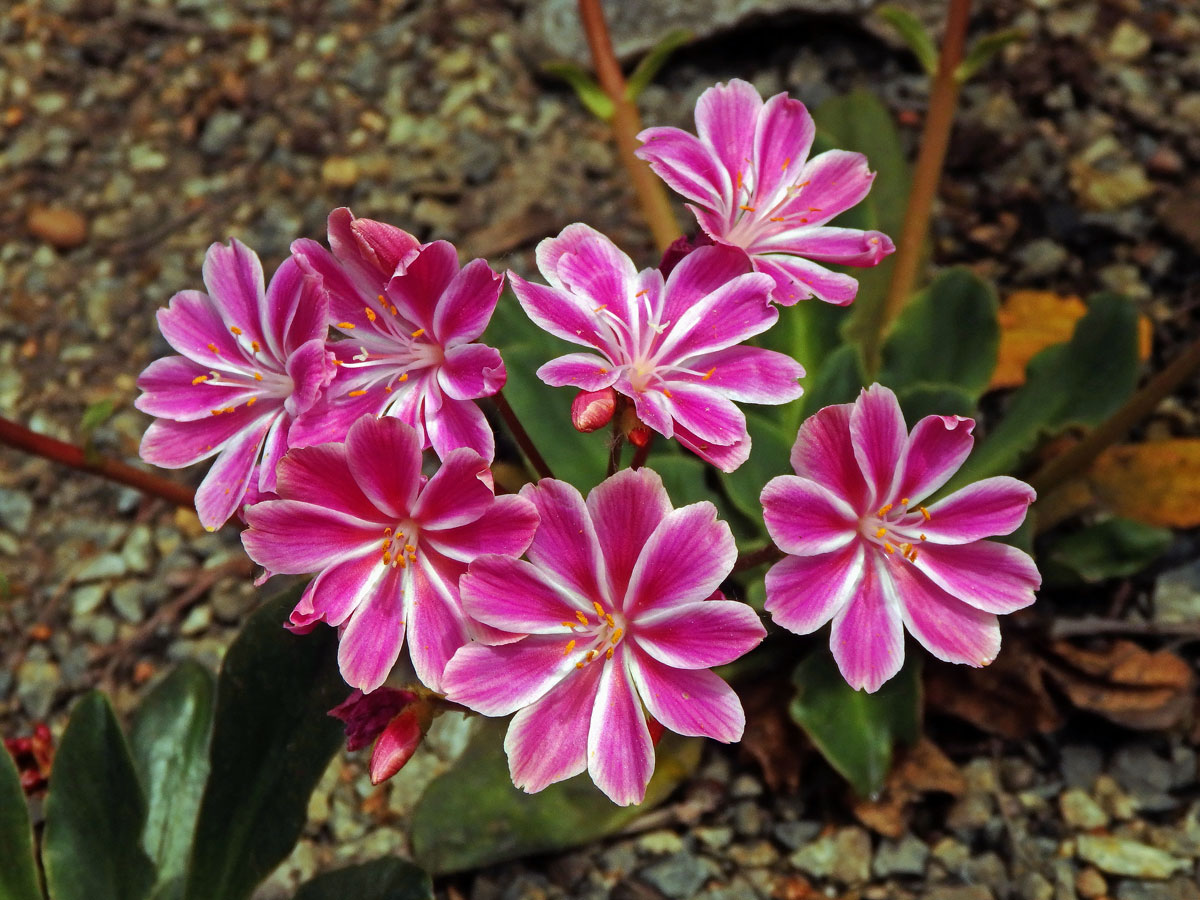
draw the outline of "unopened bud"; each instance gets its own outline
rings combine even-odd
[[[679,236],[665,251],[658,267],[664,278],[668,277],[677,264],[694,250],[702,246],[712,245],[713,241],[705,232],[700,231],[693,240],[685,236]]]
[[[595,431],[605,426],[611,421],[616,405],[616,393],[612,387],[594,391],[582,391],[573,399],[571,414],[573,426],[580,432],[587,433]]]
[[[370,780],[373,785],[380,784],[398,773],[409,760],[423,739],[424,732],[420,710],[414,705],[391,720],[376,741],[372,754],[369,767]]]
[[[382,687],[366,694],[357,689],[341,704],[329,711],[330,716],[340,719],[345,725],[347,750],[352,752],[370,745],[386,728],[393,719],[417,702],[418,698],[414,692]]]
[[[622,414],[621,425],[622,431],[628,441],[637,448],[642,448],[648,445],[652,439],[653,433],[637,416],[635,410],[631,407],[626,407]]]

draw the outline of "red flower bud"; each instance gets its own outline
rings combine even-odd
[[[382,687],[368,694],[356,690],[340,705],[329,711],[329,715],[344,722],[346,734],[347,750],[352,752],[368,746],[384,731],[393,719],[417,702],[418,696],[412,692]]]
[[[390,721],[377,740],[371,756],[369,771],[372,784],[377,785],[390,778],[400,771],[412,756],[424,736],[424,731],[419,708],[413,705]]]
[[[616,394],[613,388],[609,387],[596,391],[581,391],[573,400],[571,413],[573,426],[580,432],[587,433],[600,429],[611,421],[616,405]]]
[[[637,448],[642,448],[648,445],[653,436],[653,432],[637,416],[635,410],[631,407],[626,407],[622,414],[621,425],[622,431],[629,442]]]

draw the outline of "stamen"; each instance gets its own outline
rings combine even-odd
[[[595,610],[597,614],[600,619],[605,619],[606,614],[602,605],[597,601],[593,601],[593,605]]]
[[[198,385],[203,382],[207,381],[209,377],[208,375],[200,375],[192,380],[192,385]]]
[[[576,645],[576,640],[570,640],[566,646],[563,655],[565,656],[569,655]]]
[[[925,521],[931,521],[931,516],[927,508],[923,506],[917,507],[923,516]]]
[[[251,340],[251,346],[252,352],[256,354],[261,350],[261,345],[255,340]]]
[[[262,374],[254,371],[253,376],[255,380],[261,382],[263,378]]]
[[[643,289],[635,294],[634,297],[636,298],[644,296],[649,293],[649,289]]]
[[[353,329],[356,327],[353,323],[347,322],[342,322],[338,323],[336,327],[342,329]]]
[[[210,351],[220,356],[220,351],[214,343],[210,342],[207,346]]]
[[[243,332],[239,327],[235,326],[231,326],[230,329],[232,334],[236,336],[240,336]]]
[[[593,313],[597,313],[607,308],[607,304],[601,304],[593,309]]]
[[[564,627],[565,627],[573,632],[575,625],[576,624],[568,621],[563,621],[565,622],[559,623]]]
[[[611,627],[615,627],[614,621],[611,615],[606,613],[604,617],[607,623]]]
[[[927,536],[923,533],[919,535],[919,539],[922,541],[927,541]]]
[[[786,221],[786,217],[780,216],[770,217],[767,221],[774,222],[782,222]]]
[[[886,553],[891,554],[895,552],[895,549],[890,543],[886,542],[882,545]]]
[[[739,205],[738,209],[743,211],[747,211],[752,212],[756,211],[755,207],[750,206],[746,205]]]
[[[408,560],[413,563],[417,562],[417,557],[415,553],[408,553]]]
[[[393,534],[393,529],[390,527],[385,527],[384,531],[383,532],[385,536],[389,536]]]
[[[612,660],[614,653],[614,649],[610,647],[606,650],[605,655],[606,660]]]
[[[893,504],[887,504],[879,509],[877,513],[877,517],[883,517],[893,508]]]
[[[257,401],[258,397],[252,397],[247,400],[245,405],[248,407],[253,405]]]
[[[715,366],[710,368],[706,374],[702,378],[702,380],[706,381],[710,379],[715,372]]]
[[[623,634],[623,629],[617,628],[613,633],[611,640],[611,642],[614,646],[618,644]]]
[[[392,561],[392,556],[389,551],[385,550],[382,555],[383,563],[385,566],[390,564]]]
[[[787,157],[783,162],[781,168],[781,172],[786,172],[787,169],[790,163],[790,157]]]
[[[415,339],[421,337],[425,333],[425,329],[420,328],[415,331],[410,335]]]
[[[375,322],[377,317],[375,312],[371,308],[367,307],[364,310],[370,322]]]
[[[410,544],[405,543],[405,551],[409,553],[416,553],[416,547]]]
[[[583,669],[584,667],[584,662],[580,661],[575,664],[576,669]]]
[[[663,393],[668,399],[672,399],[672,395],[669,389],[664,387],[662,390]]]
[[[900,503],[904,506],[908,506],[909,502],[909,498],[901,498]]]
[[[585,658],[585,662],[590,662],[594,659],[596,655],[596,651],[594,649],[588,651]]]
[[[353,397],[357,397],[365,395],[368,392],[364,389],[357,390],[348,392],[348,396]]]
[[[880,538],[884,537],[887,533],[887,529],[884,527],[880,527],[876,532],[876,537]]]
[[[397,380],[402,383],[408,381],[408,373],[403,373]]]
[[[584,613],[580,611],[576,611],[576,616],[579,621],[585,626],[591,623]]]

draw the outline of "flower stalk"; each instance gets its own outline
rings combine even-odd
[[[501,390],[491,397],[511,434],[539,478],[554,478],[552,471],[540,453]]]

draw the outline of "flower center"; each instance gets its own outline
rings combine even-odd
[[[417,562],[418,543],[416,526],[410,523],[398,525],[396,529],[389,527],[384,528],[381,547],[381,564],[386,567],[405,569],[408,564]]]
[[[909,498],[901,498],[897,502],[885,504],[872,515],[866,515],[860,518],[860,534],[870,543],[874,544],[889,556],[899,552],[901,556],[911,562],[917,561],[919,543],[926,540],[926,535],[919,529],[932,518],[925,506],[909,507]]]
[[[446,358],[443,347],[428,337],[424,328],[411,330],[411,326],[400,317],[398,309],[383,295],[378,295],[378,307],[364,307],[365,323],[339,322],[335,326],[348,335],[350,342],[357,340],[352,333],[361,323],[364,328],[362,343],[358,344],[360,352],[352,357],[351,361],[339,361],[338,366],[348,369],[376,369],[360,388],[349,392],[350,396],[362,396],[372,389],[381,386],[385,392],[391,393],[396,385],[407,381],[411,371],[440,366]]]
[[[294,380],[284,371],[275,370],[273,359],[262,353],[262,347],[258,341],[247,338],[242,329],[236,326],[229,326],[241,353],[241,359],[225,356],[213,341],[208,344],[208,349],[219,362],[219,367],[192,379],[193,386],[236,388],[256,392],[244,402],[247,407],[254,405],[260,398],[281,399],[289,397],[294,391]],[[227,406],[211,409],[211,415],[234,412],[235,406]]]
[[[577,621],[565,621],[561,623],[572,635],[565,647],[563,656],[580,656],[575,663],[575,669],[581,669],[602,655],[605,660],[612,659],[615,648],[621,641],[625,633],[625,622],[620,613],[609,613],[600,602],[593,601],[595,615],[594,619],[580,610],[575,613]]]

